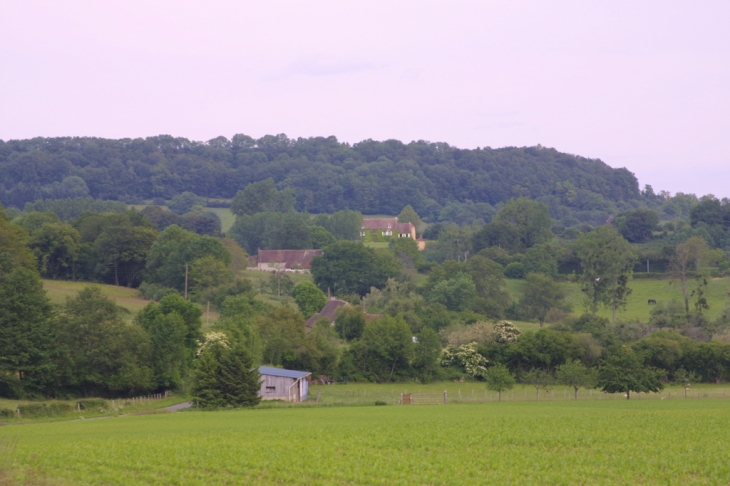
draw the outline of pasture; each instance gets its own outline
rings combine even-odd
[[[649,279],[636,279],[628,283],[633,292],[628,296],[626,309],[619,309],[616,314],[618,319],[646,322],[650,320],[650,313],[654,306],[647,303],[649,299],[654,299],[660,304],[667,304],[673,299],[682,304],[682,295],[680,287],[669,280]],[[704,312],[709,319],[716,319],[722,314],[728,302],[728,293],[730,289],[730,279],[726,277],[709,281],[706,295],[710,308]],[[572,306],[574,314],[579,315],[585,311],[584,296],[579,283],[565,282],[561,284],[566,290],[567,300]],[[513,299],[519,299],[522,294],[522,285],[525,280],[507,280],[507,289]],[[523,330],[534,329],[538,328],[537,323],[514,323]],[[601,308],[597,315],[611,319],[611,310],[607,308]],[[694,287],[694,279],[689,284],[690,289]]]
[[[137,315],[137,313],[151,301],[142,298],[137,289],[89,282],[78,282],[44,279],[42,281],[48,297],[52,303],[60,305],[66,303],[66,298],[76,296],[80,290],[88,286],[95,286],[101,288],[102,294],[112,299],[116,304],[122,308],[122,319],[130,321]],[[213,310],[208,311],[207,308],[198,304],[203,312],[202,320],[204,326],[209,325],[213,325],[219,317],[219,313]]]
[[[388,484],[726,484],[730,475],[730,462],[727,458],[726,438],[730,428],[730,409],[726,400],[633,400],[493,403],[444,406],[379,406],[264,409],[211,412],[194,411],[103,419],[7,426],[0,428],[5,474],[21,481],[28,478],[62,484]]]

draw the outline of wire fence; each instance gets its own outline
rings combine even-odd
[[[499,398],[498,393],[478,388],[462,388],[440,392],[404,389],[400,391],[395,389],[381,390],[370,388],[344,388],[337,385],[316,387],[317,402],[327,404],[371,404],[376,401],[395,405],[400,404],[422,405],[480,403],[498,402]],[[634,400],[693,400],[730,398],[730,387],[724,388],[717,387],[709,388],[684,389],[675,387],[655,393],[645,393],[631,392],[629,399]],[[524,386],[501,393],[501,402],[555,402],[576,400],[575,389],[563,387],[538,391],[533,387]],[[592,400],[627,400],[626,393],[608,393],[594,389],[589,390],[579,389],[577,398],[579,401]],[[404,401],[406,394],[410,399]]]

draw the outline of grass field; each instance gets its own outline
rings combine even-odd
[[[188,412],[0,427],[6,470],[20,481],[30,476],[53,483],[74,484],[434,484],[727,484],[730,474],[726,447],[730,409],[726,400],[660,400],[495,403],[440,406],[329,407],[247,410],[220,412]]]
[[[206,208],[206,210],[215,213],[220,218],[223,232],[227,232],[232,226],[235,222],[235,215],[231,212],[230,208]]]
[[[101,288],[103,294],[111,299],[124,310],[122,317],[126,320],[132,320],[140,310],[151,301],[142,299],[137,289],[85,282],[77,282],[43,279],[43,285],[51,302],[57,304],[61,304],[65,303],[67,297],[71,297],[77,295],[79,291],[85,287],[92,285]],[[217,321],[219,317],[219,313],[212,310],[208,313],[204,306],[200,306],[203,311],[202,321],[204,326],[207,324],[211,325]]]
[[[660,304],[667,304],[673,299],[682,302],[682,296],[680,288],[676,285],[671,284],[669,280],[659,280],[637,279],[631,281],[629,285],[632,291],[627,300],[626,310],[621,309],[617,310],[617,319],[633,320],[637,319],[648,323],[651,311],[654,307],[647,304],[649,299],[655,299]],[[708,289],[706,294],[710,308],[704,313],[709,319],[714,319],[720,316],[728,302],[728,293],[730,289],[730,279],[726,278],[714,279],[709,282]],[[580,314],[585,311],[584,302],[584,296],[580,289],[580,284],[567,282],[562,284],[566,290],[567,300],[572,305],[574,314]],[[523,280],[507,280],[507,289],[513,299],[519,299]],[[597,314],[611,319],[611,309],[601,308]],[[530,323],[519,323],[520,328],[531,328]]]

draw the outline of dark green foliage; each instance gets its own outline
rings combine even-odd
[[[8,273],[0,273],[0,396],[18,398],[44,392],[46,386],[50,383],[55,366],[52,360],[54,339],[51,307],[37,273],[21,267],[17,267]]]
[[[305,319],[307,319],[312,315],[320,311],[327,304],[327,297],[315,284],[307,280],[295,285],[292,290],[291,293]]]
[[[439,361],[442,349],[442,344],[436,332],[429,328],[423,328],[419,333],[415,335],[417,341],[415,344],[412,365],[414,374],[423,382],[429,382],[435,379],[439,376]]]
[[[359,239],[363,218],[362,214],[356,211],[347,210],[343,211],[338,211],[331,215],[323,214],[319,214],[314,218],[313,223],[324,228],[338,239],[354,241]]]
[[[168,206],[171,211],[179,215],[187,214],[194,206],[205,206],[207,202],[205,198],[198,196],[192,192],[186,191],[173,197]]]
[[[262,181],[249,184],[243,191],[238,191],[231,204],[231,210],[236,216],[249,215],[266,212],[290,212],[294,210],[294,199],[290,190],[279,191],[275,188],[273,177]]]
[[[398,274],[400,265],[390,252],[378,252],[361,244],[347,241],[340,241],[325,248],[323,256],[315,257],[311,265],[311,270],[316,284],[325,293],[328,289],[336,295],[354,293],[363,296],[369,292],[371,287],[381,288],[385,286],[388,278],[394,277]]]
[[[88,287],[81,290],[77,296],[68,298],[60,316],[56,339],[56,350],[60,383],[62,388],[70,392],[86,395],[134,394],[150,390],[153,384],[153,371],[149,365],[151,348],[148,334],[141,327],[124,323],[120,318],[116,304],[102,295],[99,288]]]
[[[549,214],[547,205],[522,197],[509,201],[499,209],[494,219],[495,223],[502,223],[517,230],[519,237],[519,250],[523,251],[536,245],[548,242],[553,236],[551,229],[552,221]]]
[[[363,310],[360,306],[345,305],[345,306],[339,309],[335,321],[335,329],[339,336],[344,339],[349,341],[361,337],[366,325],[366,321]]]
[[[323,227],[314,225],[309,228],[309,234],[311,242],[311,247],[315,249],[320,249],[325,247],[336,242],[335,236],[324,228]]]
[[[505,277],[512,279],[520,279],[525,278],[525,268],[522,262],[512,262],[505,267],[504,272]]]
[[[155,303],[150,303],[136,316],[136,322],[148,332],[151,346],[151,365],[154,375],[154,388],[163,390],[170,389],[179,389],[195,350],[186,349],[186,340],[188,329],[182,316],[177,311],[172,310],[167,313],[162,312],[159,305]]]
[[[471,308],[477,296],[477,289],[470,275],[462,273],[453,278],[439,282],[433,288],[428,294],[428,300],[431,302],[442,304],[448,309],[457,312],[466,310]]]
[[[536,318],[540,323],[540,327],[542,327],[548,312],[553,308],[562,308],[565,295],[563,288],[551,278],[545,275],[537,273],[531,273],[527,275],[523,289],[523,295],[520,301],[520,306],[524,314],[530,318]]]
[[[123,213],[128,210],[125,203],[117,201],[101,200],[88,197],[83,198],[63,199],[50,199],[38,200],[33,203],[29,202],[25,204],[24,213],[39,212],[50,212],[55,213],[62,221],[66,221],[80,217],[84,212],[99,213]]]
[[[57,191],[65,197],[86,193],[97,199],[119,199],[136,200],[160,197],[168,199],[184,191],[194,192],[206,198],[235,196],[238,191],[255,183],[263,185],[268,177],[281,193],[291,188],[297,210],[315,213],[329,213],[347,208],[370,214],[397,214],[410,203],[423,218],[437,220],[441,215],[451,221],[466,222],[477,219],[489,220],[489,211],[483,208],[469,211],[474,206],[487,203],[493,205],[528,194],[534,198],[547,198],[557,209],[582,211],[605,210],[608,201],[618,202],[636,200],[641,197],[636,179],[627,169],[613,169],[602,162],[565,154],[541,147],[462,150],[444,143],[414,142],[407,144],[394,140],[380,142],[368,140],[352,145],[338,142],[335,137],[292,138],[268,135],[256,140],[240,134],[229,140],[219,137],[209,142],[195,142],[182,138],[160,136],[130,140],[113,140],[97,138],[56,138],[7,141],[0,156],[0,202],[19,207],[27,202],[49,197]],[[242,205],[244,213],[260,212],[261,198],[253,198],[255,205]],[[460,216],[460,209],[475,213],[466,217]],[[85,187],[73,175],[83,180]]]
[[[641,356],[626,347],[622,347],[610,354],[601,364],[599,368],[599,386],[605,391],[611,393],[624,393],[629,400],[632,392],[657,392],[664,388],[659,378],[662,374],[655,369],[645,366]]]
[[[555,278],[558,276],[558,269],[557,250],[548,244],[540,244],[526,250],[523,262],[525,274],[534,273],[540,273]]]
[[[79,256],[80,246],[80,233],[69,224],[47,224],[34,231],[31,237],[30,245],[38,261],[40,272],[44,277],[74,279],[76,264]]]
[[[148,272],[147,282],[158,284],[165,287],[174,288],[180,291],[184,290],[186,264],[190,265],[196,260],[207,256],[211,256],[219,260],[227,266],[231,260],[230,253],[220,240],[209,236],[200,236],[174,225],[165,229],[159,236],[150,249],[146,267]]]
[[[292,212],[281,213],[273,212],[265,212],[251,215],[245,214],[237,217],[236,221],[227,234],[250,254],[256,254],[259,249],[308,249],[313,247],[310,234],[310,222],[308,214]]]
[[[647,209],[639,209],[620,214],[617,220],[617,227],[622,236],[628,241],[632,243],[641,243],[651,240],[653,232],[656,228],[659,222],[659,218],[655,211]]]
[[[402,319],[385,316],[367,323],[361,339],[352,342],[345,357],[342,368],[343,374],[348,375],[352,378],[358,378],[371,381],[384,382],[395,381],[408,377],[411,373],[411,362],[413,358],[414,346],[410,329],[407,323]]]

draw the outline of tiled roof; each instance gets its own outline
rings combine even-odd
[[[396,218],[369,218],[363,219],[362,228],[364,230],[388,230],[388,229],[404,233],[410,233],[412,228],[415,228],[413,224],[409,222],[405,223],[399,223]]]
[[[308,269],[314,257],[322,255],[322,249],[310,249],[306,250],[259,250],[258,255],[258,263],[284,263],[286,269],[291,269],[297,267]]]
[[[338,309],[348,304],[348,302],[333,298],[332,297],[322,309],[321,311],[313,315],[306,321],[305,326],[310,329],[318,319],[323,317],[329,319],[330,322],[334,321],[337,315]]]

